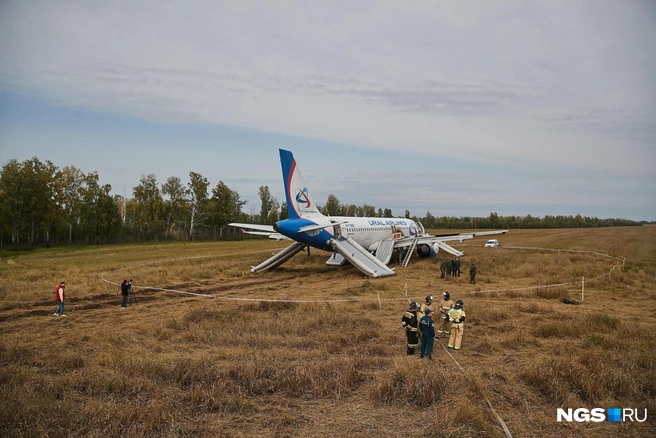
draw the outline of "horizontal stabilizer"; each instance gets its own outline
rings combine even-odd
[[[229,226],[237,227],[242,228],[248,230],[256,230],[258,231],[274,233],[275,231],[272,225],[249,224],[245,223],[230,223]]]
[[[360,245],[352,239],[344,240],[331,239],[329,243],[335,251],[339,253],[354,266],[370,277],[376,278],[396,274],[393,270],[389,268]]]

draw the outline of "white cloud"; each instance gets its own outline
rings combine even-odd
[[[345,2],[161,1],[149,0],[101,2],[15,0],[0,4],[0,89],[45,96],[59,103],[160,121],[185,122],[199,121],[245,127],[375,148],[402,150],[526,167],[540,164],[579,166],[614,175],[656,177],[656,58],[654,54],[656,9],[650,2],[580,1],[413,2],[379,1]]]

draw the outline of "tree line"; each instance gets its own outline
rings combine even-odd
[[[220,239],[231,231],[233,236],[240,231],[228,230],[227,224],[233,221],[253,219],[241,212],[245,203],[237,192],[228,187],[221,181],[211,188],[207,177],[190,171],[188,184],[183,184],[179,177],[173,176],[160,185],[154,174],[142,176],[139,185],[133,188],[131,197],[110,194],[112,186],[99,184],[98,172],[86,173],[74,166],[59,168],[49,161],[42,162],[37,157],[21,162],[12,159],[2,169],[0,175],[0,245],[102,244],[119,242],[208,239]]]
[[[234,238],[240,235],[240,231],[226,225],[231,222],[270,224],[288,217],[286,203],[272,196],[268,186],[261,186],[258,193],[261,203],[259,214],[245,214],[243,208],[247,202],[241,199],[240,194],[220,181],[212,188],[207,178],[196,172],[189,172],[189,182],[185,185],[177,175],[170,177],[160,184],[154,174],[142,175],[138,186],[133,188],[131,197],[110,194],[112,186],[99,184],[98,172],[86,173],[74,166],[58,167],[49,161],[42,162],[35,157],[22,162],[11,160],[3,166],[0,175],[0,246],[95,244],[173,240],[219,239]],[[623,219],[604,219],[575,216],[501,216],[492,212],[489,217],[434,217],[429,210],[423,218],[412,216],[406,209],[404,217],[420,221],[427,228],[454,229],[525,228],[566,228],[641,225],[641,223]],[[331,194],[324,205],[319,207],[322,213],[332,216],[394,217],[390,209],[366,205],[341,204],[338,198]]]
[[[621,226],[639,226],[644,223],[625,219],[611,218],[602,219],[595,217],[586,217],[579,214],[572,216],[556,215],[547,215],[541,218],[530,215],[522,216],[499,216],[496,212],[492,212],[489,217],[435,217],[428,211],[425,218],[420,219],[425,228],[452,229],[520,229],[543,228],[579,228]]]

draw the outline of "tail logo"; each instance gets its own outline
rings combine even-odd
[[[310,208],[311,204],[308,194],[308,190],[309,189],[305,188],[304,189],[298,192],[295,199],[300,204],[305,204],[305,208]]]

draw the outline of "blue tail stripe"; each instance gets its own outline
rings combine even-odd
[[[290,193],[291,181],[296,165],[293,155],[290,151],[279,149],[283,178],[283,182],[285,187],[285,191],[288,214],[290,219],[296,219],[300,217],[296,210]]]

